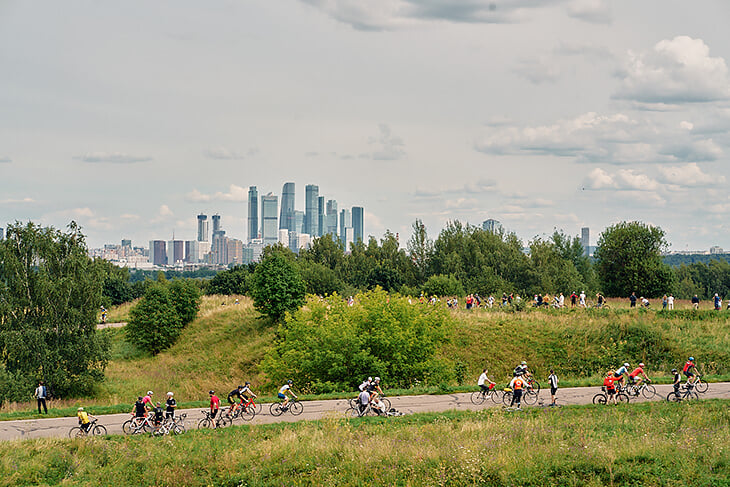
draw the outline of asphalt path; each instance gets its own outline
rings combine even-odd
[[[456,393],[441,395],[402,396],[389,397],[393,408],[402,413],[407,414],[426,412],[438,412],[452,410],[478,410],[493,407],[503,407],[503,404],[494,404],[490,399],[480,406],[475,406],[470,399],[471,393]],[[75,417],[6,421],[0,421],[0,440],[6,441],[11,440],[52,437],[66,437],[71,428],[79,424]],[[235,424],[261,424],[319,419],[333,415],[342,415],[349,407],[348,400],[338,400],[303,401],[304,411],[300,416],[294,416],[288,411],[277,417],[270,416],[268,403],[263,405],[262,412],[256,415],[252,421],[236,420]],[[590,404],[594,395],[600,392],[600,387],[581,387],[577,388],[561,388],[558,392],[558,405],[575,405]],[[130,418],[130,414],[99,415],[99,423],[105,426],[109,434],[122,434],[121,425]],[[709,383],[709,390],[704,394],[700,394],[700,398],[715,398],[730,399],[730,382]],[[178,410],[178,414],[187,413],[186,425],[187,429],[195,429],[199,420],[203,418],[202,409]],[[533,407],[545,407],[550,401],[549,390],[542,389],[537,404],[533,406],[523,405],[523,409]],[[664,400],[672,389],[672,385],[656,385],[657,395],[652,401]],[[631,399],[631,403],[648,401],[640,397]]]

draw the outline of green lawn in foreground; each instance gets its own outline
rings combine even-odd
[[[648,403],[619,406],[586,406],[538,409],[518,412],[491,409],[480,412],[453,412],[399,417],[347,420],[333,416],[322,421],[235,427],[223,430],[192,431],[182,436],[164,438],[115,436],[99,439],[50,439],[0,443],[0,485],[112,485],[116,487],[147,485],[199,486],[336,485],[426,485],[653,486],[730,486],[730,400],[706,400],[690,404]]]

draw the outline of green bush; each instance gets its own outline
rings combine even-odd
[[[464,296],[464,290],[461,284],[455,276],[451,275],[434,275],[429,278],[424,285],[424,293],[428,296]]]
[[[409,386],[416,381],[437,384],[444,380],[453,379],[454,371],[445,361],[436,359],[435,354],[441,343],[445,342],[450,325],[449,316],[444,309],[437,307],[409,305],[407,299],[399,296],[390,296],[381,289],[358,295],[356,306],[349,307],[346,301],[336,294],[326,299],[311,298],[302,309],[290,316],[279,328],[279,339],[274,350],[267,355],[261,367],[276,384],[291,377],[297,384],[313,392],[352,390],[367,376],[380,376],[388,387]]]
[[[265,254],[261,262],[257,265],[253,278],[253,284],[251,292],[255,308],[276,321],[282,320],[286,312],[293,312],[304,303],[305,287],[297,267],[287,254],[274,248]]]
[[[130,312],[130,320],[125,330],[128,341],[132,342],[140,348],[155,355],[173,344],[184,327],[183,321],[177,311],[170,291],[166,285],[158,283],[149,286],[141,300]]]

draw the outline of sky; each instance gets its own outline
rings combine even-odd
[[[0,227],[17,220],[64,228],[73,220],[82,226],[90,248],[131,238],[134,245],[146,246],[151,239],[196,239],[196,214],[219,214],[228,236],[246,240],[248,186],[279,195],[285,182],[296,182],[296,208],[304,210],[304,186],[312,183],[342,208],[365,207],[365,233],[380,238],[390,229],[405,246],[415,219],[421,219],[434,239],[450,219],[477,225],[487,218],[496,219],[526,242],[560,229],[572,237],[588,226],[593,246],[603,229],[621,221],[640,221],[663,228],[672,250],[707,250],[715,244],[730,250],[730,29],[730,2],[723,0],[316,0],[104,1],[0,0]]]

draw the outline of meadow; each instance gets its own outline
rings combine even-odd
[[[462,486],[540,485],[545,486],[730,486],[730,403],[726,400],[707,400],[692,404],[646,403],[621,406],[578,406],[558,408],[538,408],[516,413],[492,408],[478,412],[449,412],[386,418],[345,419],[337,415],[311,422],[237,426],[221,430],[193,430],[181,436],[159,438],[111,436],[102,438],[30,440],[0,444],[0,485],[229,486],[331,485]]]

